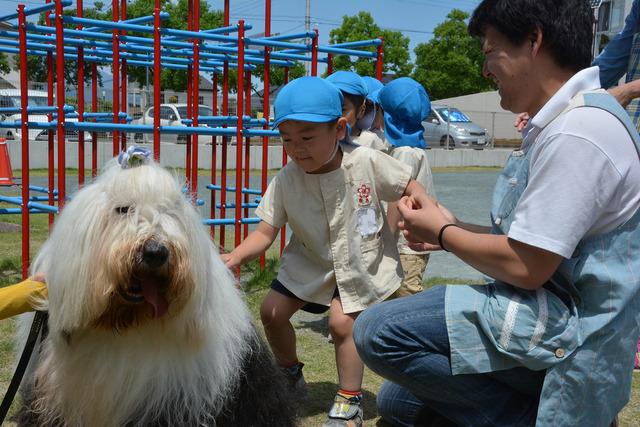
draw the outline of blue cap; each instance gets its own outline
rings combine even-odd
[[[348,94],[366,97],[368,93],[367,87],[361,76],[354,72],[340,70],[342,71],[337,71],[326,77],[326,81],[330,82],[341,91]]]
[[[380,81],[372,77],[368,76],[361,77],[365,83],[367,87],[368,95],[367,93],[367,98],[376,103],[379,103],[379,98],[375,95],[377,95],[379,90],[383,88],[384,86]]]
[[[336,120],[342,116],[342,95],[336,87],[319,77],[306,76],[291,81],[281,89],[276,98],[274,105],[275,119],[273,123],[274,128],[284,121],[291,120],[320,123]]]
[[[379,95],[380,104],[384,111],[384,127],[385,135],[389,143],[394,146],[406,146],[426,148],[426,144],[424,140],[424,128],[421,123],[429,114],[431,106],[429,98],[423,86],[413,79],[406,77],[401,77],[390,82],[380,90]]]

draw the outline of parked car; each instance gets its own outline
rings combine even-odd
[[[21,108],[21,97],[20,90],[16,89],[0,89],[0,107]],[[28,106],[48,106],[48,95],[46,91],[28,90]],[[20,126],[15,127],[0,127],[0,138],[5,138],[9,140],[17,139],[21,139],[22,135]],[[32,126],[29,130],[29,139],[40,141],[48,141],[48,129],[39,129]],[[16,120],[21,120],[21,114],[4,114],[0,112],[0,122],[6,124],[14,124]],[[29,114],[28,119],[31,122],[48,122],[48,118],[46,114]],[[78,140],[78,130],[66,130],[66,138],[74,141]],[[76,121],[78,120],[69,118],[65,121]],[[54,135],[56,130],[53,130]]]
[[[433,145],[447,146],[447,135],[449,135],[449,147],[452,148],[456,146],[466,146],[481,149],[487,145],[487,130],[471,121],[463,112],[456,108],[437,105],[432,105],[431,111],[426,120],[422,122],[425,129],[424,136],[428,144]]]
[[[167,103],[160,106],[160,126],[187,126],[181,121],[187,118],[187,104],[171,104]],[[154,107],[150,107],[144,113],[141,118],[133,121],[132,124],[153,125],[154,119]],[[161,138],[163,142],[186,143],[187,135],[183,134],[162,134]],[[150,143],[153,139],[152,133],[136,133],[133,138],[138,142]],[[212,109],[205,105],[199,105],[199,116],[209,116],[213,115]],[[207,125],[198,125],[202,127]]]

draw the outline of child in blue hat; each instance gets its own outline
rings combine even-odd
[[[378,79],[368,76],[363,76],[362,78],[365,83],[368,92],[366,98],[366,109],[364,118],[360,122],[359,127],[364,130],[368,130],[374,132],[382,139],[384,139],[383,134],[376,133],[376,130],[382,130],[382,125],[383,115],[379,103],[379,97],[378,99],[379,91],[385,86]]]
[[[384,112],[384,133],[386,137],[386,147],[384,151],[396,159],[410,166],[412,170],[412,178],[421,184],[431,196],[435,197],[430,166],[426,155],[422,121],[428,116],[430,109],[430,100],[423,86],[413,79],[407,77],[403,77],[391,81],[378,92],[378,99]],[[421,251],[416,251],[410,248],[404,236],[400,232],[398,240],[398,248],[404,273],[404,278],[400,287],[395,293],[396,297],[412,295],[423,290],[423,277],[429,258],[429,252]]]
[[[340,70],[326,77],[326,80],[335,85],[341,92],[343,96],[343,115],[347,120],[349,133],[347,135],[349,140],[354,143],[372,148],[379,148],[383,145],[383,140],[369,130],[373,117],[371,117],[372,103],[367,101],[367,97],[369,93],[369,89],[365,80],[355,72]]]
[[[283,225],[289,224],[292,235],[283,253],[278,274],[263,302],[260,311],[267,338],[277,361],[291,378],[293,387],[303,387],[302,365],[297,359],[295,331],[289,319],[299,309],[319,313],[329,310],[329,328],[334,341],[339,386],[325,426],[362,426],[361,391],[363,365],[356,351],[352,336],[352,326],[359,313],[370,305],[383,301],[394,293],[402,280],[394,234],[389,224],[398,222],[387,218],[381,205],[381,201],[397,201],[405,194],[410,195],[423,190],[410,176],[410,168],[380,152],[340,141],[345,137],[347,120],[342,116],[342,95],[332,84],[318,77],[302,77],[287,84],[276,97],[274,126],[279,128],[284,148],[292,160],[271,181],[256,211],[261,220],[256,229],[241,245],[223,257],[227,266],[234,268],[259,256],[271,245]]]

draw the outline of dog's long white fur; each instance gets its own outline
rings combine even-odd
[[[248,349],[248,342],[254,332],[248,312],[231,274],[224,265],[197,212],[186,199],[176,178],[155,163],[124,170],[113,160],[97,180],[77,193],[57,220],[51,235],[34,260],[32,271],[45,273],[49,291],[49,338],[45,343],[35,375],[37,390],[34,407],[46,420],[63,419],[68,426],[112,427],[128,422],[144,425],[161,413],[196,413],[203,424],[215,416],[239,374],[238,368]],[[170,310],[168,315],[127,329],[121,332],[97,328],[93,323],[98,315],[104,311],[114,287],[112,269],[118,265],[114,260],[125,255],[118,251],[155,234],[175,246],[188,261],[188,269],[195,287],[185,306],[177,313]],[[131,207],[127,215],[116,212],[116,207]],[[136,420],[126,419],[130,414],[136,414]]]

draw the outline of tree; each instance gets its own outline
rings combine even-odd
[[[271,66],[269,75],[270,86],[269,95],[273,94],[278,88],[284,84],[284,67],[280,66]],[[306,72],[304,65],[300,62],[296,61],[292,67],[289,67],[289,80],[291,80],[304,76]],[[252,75],[258,76],[263,83],[264,81],[264,66],[261,64],[257,64],[255,70],[252,71]],[[252,84],[252,89],[260,99],[263,99],[264,93],[259,92],[255,84]]]
[[[4,53],[0,53],[0,74],[5,74],[9,73],[11,69],[8,58]]]
[[[47,67],[46,56],[29,55],[27,58],[27,76],[30,81],[41,82],[47,82],[48,72]],[[65,84],[75,86],[77,85],[78,71],[77,61],[73,60],[65,60],[64,67],[64,72]],[[97,1],[92,8],[88,8],[84,10],[83,17],[94,19],[105,19],[105,13],[101,11],[102,6],[101,2]],[[84,69],[85,83],[91,82],[91,73],[92,63],[85,61]],[[45,12],[39,16],[38,25],[46,25]],[[14,59],[14,69],[19,72],[20,64],[17,54]],[[63,11],[65,15],[76,16],[76,11],[71,9]],[[102,79],[98,73],[98,82],[102,86]],[[76,27],[67,25],[67,29]],[[85,49],[85,54],[89,53],[89,49]],[[54,64],[54,73],[55,71],[55,62]],[[0,63],[0,70],[2,69]]]
[[[384,37],[384,49],[383,72],[394,72],[398,77],[410,75],[412,68],[409,55],[409,38],[402,35],[401,31],[382,30],[374,21],[370,13],[361,10],[356,16],[344,16],[340,27],[330,31],[330,43],[334,44],[355,41],[374,39],[380,36]],[[375,76],[375,59],[359,57],[354,61],[347,55],[334,56],[333,64],[335,70],[352,70],[363,76]],[[376,48],[372,46],[365,48],[357,48],[376,53]]]
[[[446,20],[435,28],[433,37],[429,42],[419,44],[414,50],[416,57],[416,61],[413,78],[422,84],[427,90],[432,99],[441,99],[496,89],[493,82],[482,76],[483,58],[480,41],[468,35],[466,19],[470,16],[465,12],[454,8],[447,16]]]

